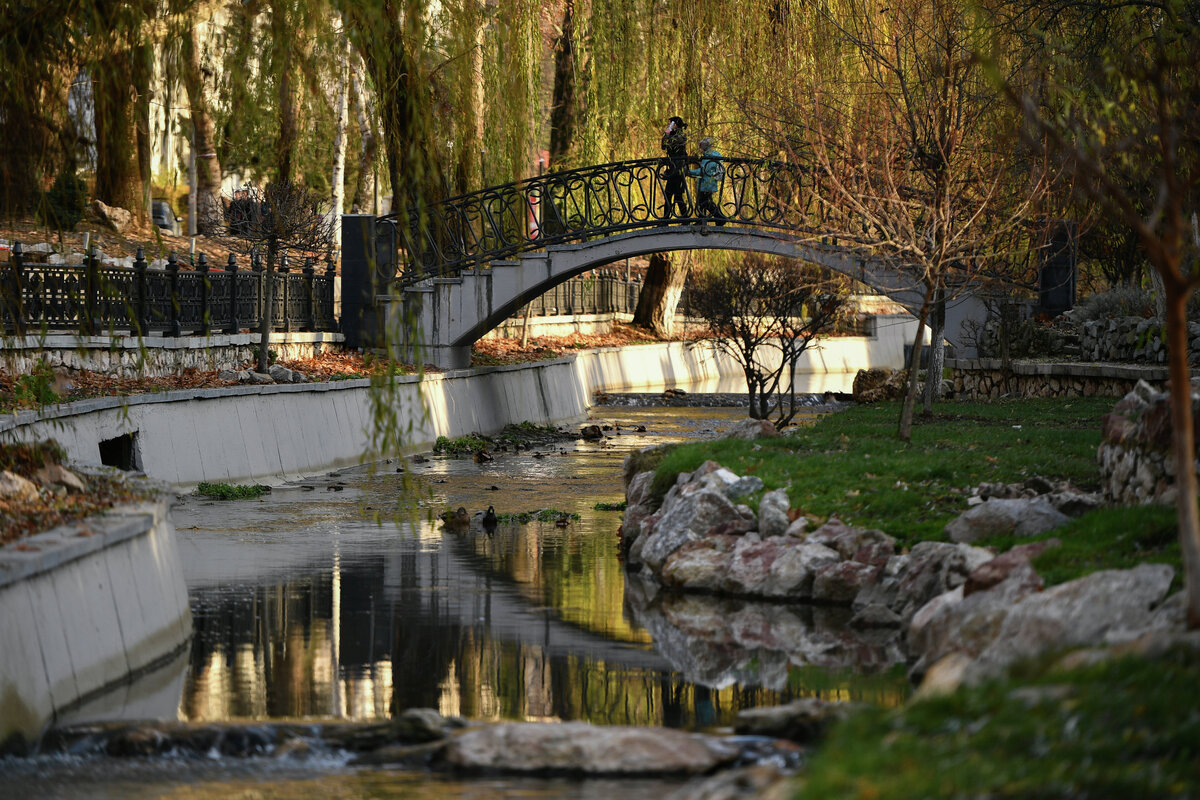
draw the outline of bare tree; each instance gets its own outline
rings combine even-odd
[[[1200,628],[1200,515],[1198,511],[1193,409],[1188,361],[1187,302],[1200,283],[1200,107],[1200,8],[1189,0],[1162,0],[1136,5],[1098,1],[1087,4],[1094,15],[1114,18],[1129,35],[1112,42],[1080,63],[1062,62],[1055,73],[1069,76],[1070,83],[1042,82],[1039,93],[1021,90],[1004,81],[1010,99],[1022,109],[1029,124],[1029,140],[1062,158],[1078,178],[1077,186],[1089,195],[1110,219],[1132,227],[1161,284],[1165,301],[1176,501],[1188,596],[1188,625]]]
[[[1000,274],[1013,253],[1031,246],[1025,222],[1048,186],[1037,162],[1016,158],[1005,140],[1005,124],[1012,126],[984,69],[972,57],[972,44],[981,32],[966,6],[951,0],[901,0],[883,7],[872,0],[850,0],[842,12],[825,11],[825,17],[858,62],[848,75],[858,84],[824,87],[816,77],[811,91],[781,95],[772,103],[747,109],[751,122],[793,160],[816,164],[822,183],[814,227],[895,276],[897,287],[917,292],[922,299],[911,362],[918,366],[927,324],[962,291],[973,291],[980,276]],[[918,386],[917,370],[913,368],[898,427],[899,438],[909,441]],[[940,382],[940,353],[936,352],[927,380]],[[934,336],[934,348],[942,348],[941,336]]]
[[[690,310],[709,326],[705,339],[737,361],[746,377],[750,417],[757,419],[773,418],[780,426],[791,421],[798,410],[793,377],[796,364],[817,335],[830,330],[845,310],[846,288],[800,262],[766,257],[749,257],[744,267],[708,270],[697,277],[692,288]]]
[[[262,189],[249,183],[232,198],[225,198],[220,214],[208,211],[209,220],[220,219],[223,226],[221,233],[230,236],[242,253],[265,255],[266,266],[262,296],[262,312],[257,370],[265,373],[269,367],[268,349],[273,318],[275,269],[280,257],[286,254],[295,254],[300,257],[326,255],[333,243],[333,224],[328,216],[320,212],[321,199],[300,184],[275,182]]]

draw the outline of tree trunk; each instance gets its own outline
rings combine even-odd
[[[1172,445],[1175,470],[1176,505],[1187,596],[1187,627],[1194,629],[1200,627],[1200,513],[1197,506],[1197,480],[1194,463],[1195,457],[1194,423],[1188,362],[1187,307],[1188,292],[1177,289],[1166,297],[1170,405],[1173,431]]]
[[[197,23],[193,20],[183,39],[182,77],[188,96],[189,111],[193,125],[194,137],[192,145],[195,152],[196,174],[196,185],[190,189],[195,195],[197,213],[197,233],[207,233],[212,225],[219,223],[219,218],[214,219],[212,215],[218,214],[222,174],[221,164],[216,152],[216,129],[207,96],[199,56],[200,47]]]
[[[287,16],[287,2],[283,0],[273,0],[271,7],[271,25],[274,47],[273,67],[278,85],[279,129],[275,152],[275,180],[286,183],[294,182],[296,150],[299,138],[300,116],[299,100],[297,96],[300,81],[296,73],[292,43],[294,36],[289,27]]]
[[[555,54],[555,68],[550,123],[549,163],[552,169],[558,168],[570,150],[578,118],[578,109],[576,99],[576,63],[574,37],[574,22],[575,0],[565,0],[561,29]]]
[[[333,160],[331,180],[331,200],[333,220],[332,229],[333,240],[332,245],[334,253],[341,253],[341,229],[340,218],[344,211],[345,179],[346,129],[348,105],[349,73],[349,47],[344,28],[345,20],[340,42],[339,63],[339,81],[335,103],[335,137],[333,147]]]
[[[633,319],[633,324],[647,328],[660,337],[671,337],[674,332],[674,319],[688,271],[686,266],[675,262],[669,257],[661,253],[655,253],[650,256],[649,266]]]
[[[270,365],[269,358],[269,345],[273,319],[275,265],[279,247],[277,241],[269,241],[267,248],[267,259],[262,290],[263,310],[260,325],[259,350],[257,360],[257,371],[261,373],[268,373]]]
[[[360,135],[359,166],[352,202],[352,209],[357,213],[378,213],[375,203],[375,164],[377,152],[377,139],[371,120],[371,116],[362,77],[355,69],[350,77]]]
[[[148,221],[148,213],[143,201],[144,196],[141,165],[139,160],[138,75],[143,71],[138,68],[136,51],[119,50],[95,66],[94,103],[97,159],[95,197],[106,204],[127,209],[139,223]]]
[[[927,289],[918,320],[918,327],[913,342],[911,360],[908,366],[910,372],[907,391],[904,400],[898,428],[898,437],[906,443],[911,441],[911,432],[915,403],[919,382],[918,378],[920,359],[928,315],[930,307],[931,289]]]
[[[941,384],[945,361],[945,344],[944,340],[946,311],[946,303],[944,289],[939,289],[932,311],[931,338],[931,348],[929,364],[924,385],[923,416],[931,416],[933,404],[940,398]]]

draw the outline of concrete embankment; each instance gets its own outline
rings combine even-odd
[[[506,367],[479,368],[397,379],[385,395],[372,388],[369,380],[188,390],[125,398],[98,398],[21,413],[0,421],[0,436],[19,440],[58,439],[74,462],[139,469],[154,479],[185,487],[203,481],[284,481],[378,456],[377,432],[384,423],[393,424],[409,450],[426,449],[440,436],[496,432],[509,423],[563,424],[583,419],[596,391],[650,391],[671,386],[732,390],[744,389],[738,364],[708,346],[669,343],[585,351],[557,360]],[[900,365],[905,327],[901,322],[877,336],[832,338],[806,354],[795,374],[812,378],[815,390],[846,390],[857,368]]]
[[[166,501],[124,507],[24,539],[19,546],[0,547],[0,749],[21,750],[40,735],[47,723],[67,715],[89,701],[170,660],[190,639],[192,628],[186,588]]]

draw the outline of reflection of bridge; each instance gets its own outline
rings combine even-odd
[[[861,248],[823,238],[819,182],[816,172],[805,166],[760,160],[724,159],[725,173],[716,201],[729,223],[720,227],[701,217],[669,218],[664,213],[664,162],[660,159],[641,159],[559,172],[451,198],[399,217],[346,216],[343,221],[343,317],[349,330],[390,282],[401,290],[399,309],[390,319],[403,347],[413,349],[410,330],[422,336],[423,359],[447,368],[469,365],[471,344],[531,300],[556,285],[587,270],[626,257],[671,250],[718,249],[766,253],[800,259],[859,280],[915,312],[922,299],[911,278],[861,256]],[[981,303],[965,297],[948,310],[947,339],[966,355],[971,349],[962,329],[964,320],[979,317]],[[692,181],[688,181],[688,207],[695,210]]]

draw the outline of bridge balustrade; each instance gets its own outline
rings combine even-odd
[[[665,183],[668,164],[660,158],[616,162],[552,173],[451,198],[397,215],[380,217],[380,224],[393,226],[403,264],[397,264],[398,280],[404,286],[432,277],[444,276],[550,245],[587,241],[621,232],[670,224],[701,224],[713,221],[696,213],[695,179],[684,182],[690,216],[671,216],[665,206]],[[821,190],[815,171],[807,165],[758,159],[723,158],[724,176],[714,200],[729,223],[747,227],[784,229],[792,234],[818,231],[822,204],[817,201]]]

